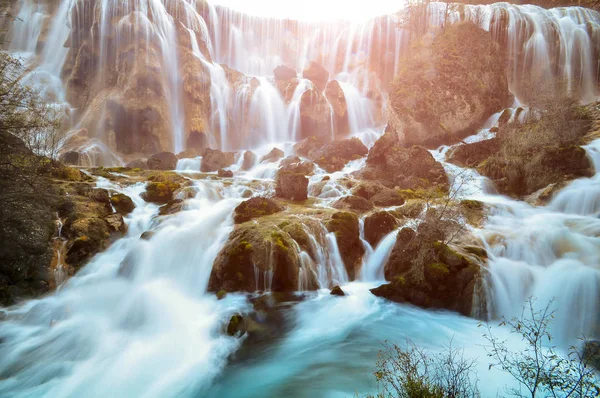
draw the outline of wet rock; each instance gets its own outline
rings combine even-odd
[[[501,110],[512,102],[512,96],[509,91],[506,73],[506,54],[498,43],[484,30],[472,23],[459,23],[451,26],[443,32],[435,36],[431,43],[425,43],[414,55],[403,70],[396,77],[390,91],[391,106],[403,127],[403,146],[422,145],[431,148],[444,144],[450,144],[472,134],[493,114]]]
[[[105,220],[107,223],[111,232],[116,232],[125,233],[127,229],[127,227],[121,214],[116,213],[105,217]]]
[[[335,135],[338,136],[346,135],[350,132],[349,125],[347,105],[345,95],[338,81],[334,80],[328,83],[325,90],[325,95],[333,110]]]
[[[219,150],[207,149],[202,160],[201,165],[201,172],[214,172],[222,168],[230,167],[234,162],[234,153],[228,152],[226,153]]]
[[[177,157],[173,153],[169,152],[161,152],[151,156],[147,161],[147,165],[148,169],[153,170],[175,170],[177,163]]]
[[[303,71],[303,76],[304,78],[312,81],[321,93],[325,88],[329,79],[329,73],[319,62],[311,61],[308,65]]]
[[[310,158],[309,154],[314,151],[320,149],[325,146],[325,141],[317,136],[311,136],[306,138],[299,142],[294,145],[294,150],[297,155],[307,158]]]
[[[327,229],[335,234],[340,253],[350,280],[354,279],[361,264],[361,260],[364,253],[364,248],[360,240],[359,222],[356,214],[349,212],[341,211],[333,214],[326,225]]]
[[[353,194],[368,200],[376,206],[400,206],[405,203],[405,199],[400,193],[393,189],[388,188],[379,183],[367,181],[363,181],[356,185],[352,190]]]
[[[447,157],[450,162],[463,166],[474,167],[478,165],[490,156],[497,152],[500,148],[500,142],[496,137],[491,139],[468,144],[463,144],[456,146],[449,151]]]
[[[374,247],[380,242],[382,238],[397,228],[398,224],[398,221],[391,213],[384,211],[372,214],[366,217],[364,223],[364,232],[365,240],[371,244]]]
[[[245,151],[243,156],[243,160],[242,169],[244,170],[248,170],[252,168],[257,162],[258,157],[257,156],[254,152],[250,151]]]
[[[282,211],[282,209],[277,203],[270,199],[262,197],[254,197],[243,202],[234,209],[234,222],[237,224],[245,222],[255,218],[273,214]]]
[[[262,157],[260,161],[263,162],[275,162],[284,157],[284,152],[281,150],[277,148],[273,148],[268,154]]]
[[[232,178],[233,176],[233,171],[224,169],[219,169],[217,175],[222,178]]]
[[[135,209],[135,205],[130,197],[124,194],[120,193],[115,193],[110,197],[110,201],[115,210],[122,215],[126,215],[130,213]]]
[[[308,187],[309,179],[303,174],[290,171],[286,171],[282,169],[278,171],[276,179],[276,196],[278,197],[296,201],[302,201],[307,199],[308,191]]]
[[[185,205],[184,204],[184,200],[180,199],[173,199],[165,204],[159,208],[159,212],[158,214],[162,216],[175,214],[183,210]]]
[[[345,296],[345,292],[338,286],[336,286],[331,289],[330,295],[341,296]]]
[[[186,147],[193,150],[200,151],[208,147],[209,139],[206,133],[195,131],[191,131],[187,139]]]
[[[232,336],[240,337],[246,334],[246,322],[243,316],[239,313],[232,316],[227,326],[227,335]]]
[[[146,169],[148,168],[147,163],[145,160],[140,158],[141,159],[136,159],[126,164],[126,167],[133,169]]]
[[[65,233],[72,239],[67,251],[66,262],[73,267],[78,268],[82,266],[94,255],[103,249],[109,244],[108,239],[110,236],[110,231],[109,226],[104,219],[97,217],[91,217],[89,218],[78,218],[74,221],[65,225],[66,229]]]
[[[155,174],[149,177],[149,181],[146,187],[146,191],[140,196],[146,201],[155,203],[164,204],[172,200],[173,200],[173,195],[177,190],[181,188],[186,179],[176,174],[160,173],[162,174]]]
[[[333,172],[342,170],[345,165],[350,161],[359,159],[368,154],[368,149],[358,138],[354,137],[353,138],[332,142],[321,148],[310,152],[308,157],[328,172]]]
[[[331,109],[325,96],[317,90],[309,89],[303,93],[300,102],[300,138],[307,138],[313,136],[319,137],[320,139],[330,141],[332,136],[331,125]]]
[[[292,79],[297,78],[297,75],[296,71],[292,68],[285,65],[280,65],[275,68],[273,72],[276,80],[288,80]]]
[[[145,231],[140,235],[140,239],[145,240],[150,240],[155,234],[155,232],[153,231]]]
[[[396,145],[396,134],[392,132],[386,132],[375,144],[369,152],[365,168],[360,171],[359,177],[365,180],[373,180],[381,183],[389,187],[397,187],[401,189],[418,189],[429,190],[436,189],[443,193],[448,191],[448,180],[443,166],[435,160],[429,151],[422,147],[414,146],[410,148],[403,148]]]
[[[313,163],[306,161],[302,161],[299,157],[295,156],[291,156],[282,160],[280,164],[281,168],[279,169],[284,171],[302,174],[306,176],[312,174],[315,167]]]
[[[373,208],[373,204],[367,200],[361,197],[357,196],[344,196],[333,203],[332,207],[342,210],[350,210],[361,213],[372,210]]]
[[[107,190],[102,188],[92,188],[87,195],[88,197],[96,202],[100,203],[104,205],[108,208],[109,210],[111,201]]]
[[[64,164],[71,165],[79,165],[80,163],[80,153],[76,151],[69,151],[61,155],[60,159]]]

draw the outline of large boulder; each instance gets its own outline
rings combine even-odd
[[[423,147],[415,146],[408,148],[397,146],[396,134],[392,132],[386,132],[375,144],[369,152],[365,168],[359,173],[359,177],[365,180],[375,180],[389,187],[397,187],[403,189],[437,189],[443,192],[448,192],[448,178],[442,165],[434,159],[432,155]]]
[[[201,172],[214,172],[220,169],[225,168],[230,166],[234,163],[235,159],[235,154],[231,152],[223,152],[219,150],[207,149],[206,150],[203,157],[201,163]]]
[[[310,151],[308,157],[328,172],[333,172],[342,170],[349,161],[359,159],[368,154],[368,149],[358,138],[354,137],[352,138],[332,142],[318,149]]]
[[[147,165],[148,169],[153,170],[175,170],[178,160],[176,155],[170,152],[161,152],[151,156],[147,161]]]
[[[359,196],[370,201],[373,205],[385,207],[394,206],[402,206],[405,202],[405,198],[396,190],[388,188],[377,182],[363,181],[352,188],[352,193],[357,196]]]
[[[440,308],[456,311],[467,316],[475,316],[480,315],[480,308],[474,306],[474,295],[482,295],[482,268],[485,264],[486,258],[485,250],[466,249],[458,245],[445,243],[437,239],[434,235],[427,233],[428,229],[424,227],[422,222],[417,232],[409,228],[404,228],[398,233],[396,242],[389,259],[385,266],[384,271],[386,279],[391,282],[371,290],[373,294],[398,302],[407,302],[425,308]]]
[[[277,203],[270,199],[262,197],[254,197],[243,202],[234,209],[234,222],[237,224],[245,222],[255,218],[273,214],[281,211],[282,209]]]
[[[297,77],[297,75],[296,71],[292,68],[285,65],[278,65],[273,71],[276,80],[288,80],[293,79]]]
[[[248,170],[252,168],[257,162],[258,157],[257,156],[254,152],[250,151],[245,151],[243,157],[242,170]]]
[[[339,199],[332,204],[332,207],[337,209],[344,210],[349,210],[361,213],[369,211],[373,209],[373,204],[367,200],[359,196],[350,195],[352,196],[345,196]]]
[[[295,201],[302,201],[307,199],[308,191],[308,186],[309,180],[303,173],[291,171],[286,171],[284,168],[278,171],[276,179],[276,196],[279,197]]]
[[[261,163],[264,162],[275,162],[284,157],[285,155],[283,151],[281,149],[277,148],[273,148],[270,152],[261,158]]]
[[[146,201],[155,203],[164,204],[172,200],[175,192],[183,186],[186,182],[185,178],[173,173],[157,173],[148,177],[148,183],[146,187],[146,191],[140,196]]]
[[[110,201],[115,210],[122,215],[126,215],[130,213],[135,209],[135,205],[130,197],[124,194],[120,193],[115,193],[110,197]]]
[[[280,170],[289,172],[298,173],[305,175],[309,175],[313,173],[315,165],[311,162],[306,161],[302,161],[299,157],[295,156],[289,156],[281,161],[280,166],[281,166]]]
[[[381,212],[377,212],[366,217],[364,221],[364,232],[365,240],[374,247],[379,243],[382,238],[397,228],[398,224],[398,220],[390,213],[382,210]]]
[[[340,211],[333,214],[326,224],[327,229],[335,234],[338,247],[348,275],[351,280],[355,279],[360,267],[362,258],[364,254],[364,248],[360,239],[359,222],[358,217],[355,213],[344,211]]]
[[[455,142],[475,132],[491,115],[509,105],[512,99],[508,87],[506,72],[506,55],[499,44],[494,41],[490,33],[472,23],[460,23],[451,25],[440,33],[431,41],[429,35],[423,38],[419,49],[395,78],[390,92],[391,106],[403,127],[403,141],[405,146],[420,145],[432,147]]]
[[[475,167],[495,153],[497,153],[500,148],[500,142],[498,138],[493,138],[491,139],[468,144],[464,143],[456,146],[451,149],[447,155],[448,161],[462,166]]]
[[[326,145],[326,143],[323,139],[316,136],[311,136],[300,141],[294,145],[294,150],[297,155],[307,158],[310,158],[310,155],[312,152],[320,149]]]
[[[327,83],[329,79],[329,73],[319,62],[311,61],[308,65],[303,71],[303,77],[306,79],[311,80],[321,93],[326,87]]]

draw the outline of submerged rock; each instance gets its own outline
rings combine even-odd
[[[175,170],[178,160],[176,155],[170,152],[161,152],[151,156],[147,161],[147,165],[148,169],[153,170]]]
[[[330,293],[330,295],[341,296],[345,296],[345,292],[338,286],[334,286],[336,287],[333,287]]]
[[[277,203],[270,199],[262,197],[254,197],[243,202],[234,209],[234,222],[237,224],[245,222],[255,218],[280,212],[282,209]]]
[[[227,335],[232,336],[240,337],[246,334],[246,319],[239,313],[232,316],[227,326]]]

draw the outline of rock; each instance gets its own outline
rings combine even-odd
[[[390,213],[385,211],[381,211],[368,216],[364,219],[364,232],[365,240],[370,243],[372,247],[376,247],[380,240],[388,234],[396,229],[398,225],[398,220]]]
[[[214,172],[222,168],[230,167],[235,161],[234,157],[234,153],[229,152],[225,153],[219,150],[207,149],[202,159],[201,166],[201,172]]]
[[[506,53],[485,30],[470,22],[454,24],[435,36],[430,44],[425,37],[419,48],[396,77],[390,91],[390,101],[392,109],[403,126],[403,146],[422,145],[431,148],[437,147],[442,144],[450,144],[476,132],[491,115],[501,110],[512,102],[512,96],[509,91],[506,73]]]
[[[490,156],[498,152],[500,148],[500,141],[496,138],[492,138],[492,139],[466,144],[459,145],[451,149],[447,155],[448,161],[462,166],[475,167],[478,165]]]
[[[279,170],[276,179],[276,196],[294,201],[303,201],[307,199],[308,195],[308,185],[309,181],[304,174],[290,171]]]
[[[284,157],[284,152],[281,150],[277,148],[273,148],[269,153],[261,158],[261,163],[264,162],[274,162]]]
[[[233,171],[229,170],[221,169],[219,169],[217,175],[222,178],[232,178],[233,176]]]
[[[135,169],[146,169],[148,168],[147,163],[144,159],[136,159],[126,164],[127,169],[128,168]]]
[[[109,228],[112,232],[116,232],[125,233],[127,229],[127,225],[125,223],[122,215],[117,213],[116,213],[105,217],[105,221],[106,221],[109,227]]]
[[[257,156],[254,152],[250,151],[245,151],[243,156],[243,160],[242,169],[244,170],[248,170],[252,168],[257,162],[258,157]]]
[[[98,217],[82,218],[75,219],[72,223],[65,224],[66,231],[65,232],[72,240],[68,248],[65,260],[70,265],[76,268],[83,266],[91,257],[103,249],[109,244],[108,239],[110,236],[109,224],[103,219]]]
[[[273,292],[292,292],[298,290],[298,279],[300,264],[300,257],[295,244],[289,235],[271,221],[263,220],[258,223],[246,223],[238,224],[217,256],[212,268],[208,287],[209,291],[215,292],[223,290],[227,292],[245,291],[250,292],[269,289]]]
[[[177,163],[177,157],[173,153],[169,152],[161,152],[151,156],[147,161],[147,165],[148,169],[153,170],[175,170]]]
[[[186,147],[189,149],[199,151],[208,148],[209,139],[206,133],[196,131],[192,131],[189,135],[186,142]]]
[[[149,181],[146,187],[146,191],[140,196],[146,201],[155,203],[164,204],[172,200],[173,200],[173,195],[182,185],[185,181],[184,177],[174,174],[167,174],[164,173],[160,174],[156,174],[149,177]]]
[[[310,152],[308,157],[328,172],[333,172],[342,170],[345,165],[351,160],[355,160],[367,155],[368,151],[367,147],[357,138],[353,137],[354,138],[332,142],[321,148]]]
[[[325,91],[325,95],[333,110],[334,118],[334,128],[336,137],[346,135],[350,132],[347,105],[345,95],[338,81],[336,80],[332,80],[327,85]]]
[[[458,312],[467,316],[475,316],[480,309],[473,307],[473,295],[482,289],[481,267],[485,265],[486,257],[479,257],[474,250],[468,250],[456,245],[449,245],[439,241],[432,235],[425,234],[424,222],[420,224],[418,233],[409,228],[404,228],[399,231],[396,242],[389,259],[384,268],[385,276],[390,283],[371,290],[373,294],[399,302],[407,302],[425,308],[442,308]]]
[[[183,210],[184,208],[184,200],[180,199],[173,199],[165,204],[159,208],[159,212],[158,214],[162,216],[175,214]]]
[[[262,197],[254,197],[243,202],[234,209],[234,223],[239,224],[255,218],[276,213],[282,211],[282,209],[277,203],[270,199]]]
[[[304,78],[312,81],[321,93],[325,88],[329,79],[329,73],[319,62],[311,61],[307,67],[303,71],[303,76]]]
[[[140,239],[145,240],[150,240],[155,234],[155,232],[153,231],[145,231],[140,235]]]
[[[110,197],[110,201],[115,210],[122,215],[126,215],[130,213],[134,210],[135,206],[131,198],[124,194],[120,193],[115,193]]]
[[[316,150],[318,150],[325,146],[325,141],[317,136],[311,136],[306,138],[299,142],[294,145],[294,150],[297,155],[308,158],[310,153]]]
[[[330,295],[341,296],[345,296],[345,294],[343,290],[338,286],[336,286],[331,289]]]
[[[375,144],[369,152],[365,168],[360,171],[359,178],[366,180],[375,180],[389,187],[397,187],[401,189],[419,189],[428,190],[437,189],[441,193],[448,192],[448,178],[442,165],[434,159],[432,155],[424,148],[416,146],[409,148],[394,146],[394,133],[386,132]]]
[[[240,337],[246,334],[246,322],[243,316],[239,313],[232,316],[227,326],[227,335],[232,336]]]
[[[364,253],[364,248],[360,240],[359,223],[357,215],[350,212],[340,211],[333,214],[330,219],[326,224],[328,231],[335,233],[338,246],[340,253],[350,280],[354,280],[356,275],[356,270],[358,270],[361,264],[361,260]]]
[[[367,200],[361,197],[357,196],[344,196],[333,203],[331,207],[342,210],[350,210],[355,211],[360,213],[372,210],[373,208],[373,204]]]
[[[202,149],[185,149],[187,150],[181,152],[176,155],[178,159],[184,159],[195,158],[199,156],[203,156],[206,151],[206,148]]]
[[[80,153],[76,151],[69,151],[61,155],[60,159],[64,164],[71,165],[79,165],[80,163]]]
[[[331,125],[331,109],[326,98],[322,93],[312,89],[303,92],[300,102],[300,138],[302,139],[314,136],[318,137],[323,140],[330,141],[332,136]]]
[[[282,160],[280,164],[281,168],[279,169],[284,171],[302,174],[306,176],[312,174],[315,166],[312,162],[302,161],[299,157],[295,156],[291,156]]]
[[[110,203],[111,203],[109,195],[107,190],[102,188],[92,188],[87,195],[87,196],[94,201],[100,203],[104,205],[109,209],[110,209]]]
[[[276,80],[288,80],[292,79],[297,78],[297,74],[295,70],[285,65],[280,65],[275,68],[273,72]]]

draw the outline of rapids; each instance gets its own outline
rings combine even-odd
[[[228,181],[198,177],[202,157],[179,159],[176,172],[192,180],[196,197],[186,200],[184,210],[172,216],[158,217],[158,207],[141,199],[144,183],[126,186],[100,178],[98,186],[130,196],[137,207],[126,219],[128,232],[50,295],[0,311],[0,396],[29,397],[133,396],[156,397],[345,397],[377,390],[372,374],[382,341],[401,342],[405,338],[436,351],[449,343],[464,348],[467,356],[478,359],[478,376],[483,397],[495,396],[511,379],[488,366],[478,321],[445,311],[430,311],[386,301],[371,294],[368,289],[383,283],[383,267],[394,245],[396,230],[372,248],[363,238],[366,254],[358,281],[349,282],[334,236],[322,230],[309,230],[319,263],[304,255],[307,270],[314,273],[320,289],[315,292],[304,291],[306,279],[300,278],[296,299],[281,309],[286,326],[270,343],[242,349],[243,340],[222,333],[231,315],[251,309],[245,294],[228,294],[222,301],[206,292],[212,264],[233,228],[232,210],[242,201],[249,180],[259,181],[252,194],[270,193],[279,163],[259,163],[247,171],[241,171],[241,156],[233,167],[237,176]],[[202,14],[191,1],[168,2],[143,0],[131,3],[143,28],[141,34],[156,41],[169,98],[174,150],[185,149],[178,57],[172,45],[177,38],[175,19],[188,29],[191,51],[210,73],[211,145],[230,150],[239,149],[231,142],[243,115],[242,104],[250,100],[248,144],[260,157],[276,146],[291,154],[291,143],[299,137],[299,100],[310,84],[302,78],[289,103],[284,102],[270,77],[274,67],[285,62],[300,72],[309,60],[324,52],[323,64],[340,83],[348,106],[350,132],[370,147],[382,133],[385,122],[379,117],[372,90],[385,94],[385,84],[398,68],[404,47],[403,32],[395,27],[393,14],[362,21],[298,22],[248,15],[212,2]],[[431,152],[443,164],[459,196],[487,202],[491,213],[482,229],[474,231],[486,244],[490,258],[484,298],[490,320],[516,315],[529,295],[536,296],[541,307],[554,297],[557,311],[552,331],[562,349],[582,334],[597,338],[600,312],[600,140],[585,147],[596,169],[596,176],[571,182],[545,207],[536,207],[495,194],[490,182],[475,172],[445,162],[448,146]],[[553,73],[571,78],[583,88],[582,100],[597,98],[597,69],[592,55],[600,14],[579,8],[546,9],[500,4],[467,7],[467,13],[507,43],[514,60],[509,81],[516,95],[518,74]],[[65,87],[61,77],[67,33],[66,15],[90,4],[64,0],[53,11],[32,0],[21,0],[19,14],[25,23],[14,23],[9,51],[22,53],[32,69],[30,77],[54,101],[65,102]],[[342,171],[329,174],[319,168],[309,180],[312,186],[328,174],[330,179],[320,193],[318,206],[326,206],[349,191],[338,181],[365,165],[365,157],[348,163]],[[113,154],[101,133],[87,144],[89,164],[123,164],[123,160]],[[233,90],[221,63],[247,74],[247,89],[256,76],[257,90]],[[118,0],[101,0],[98,16],[107,30],[110,19],[119,15]],[[47,44],[41,55],[36,53],[42,17],[51,13],[53,22],[45,34]],[[466,143],[490,138],[499,113]],[[109,40],[102,37],[101,68],[110,68]],[[441,24],[441,4],[433,3],[432,25]],[[269,290],[269,275],[258,275],[257,290]],[[330,284],[340,284],[346,297],[329,296]],[[503,328],[496,328],[497,335],[506,336],[513,349],[521,347]],[[210,58],[201,51],[198,35],[207,41]],[[121,32],[105,33],[114,39],[130,28],[124,18]],[[562,64],[557,73],[550,65],[550,54]],[[155,232],[149,241],[138,239],[145,230]],[[294,52],[287,49],[289,42],[295,43]],[[526,39],[520,27],[531,33]]]

